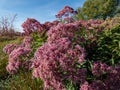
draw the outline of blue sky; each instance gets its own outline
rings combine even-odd
[[[60,10],[65,6],[67,5],[73,7],[75,9],[79,7],[83,7],[82,6],[85,1],[86,0],[0,0],[0,17],[5,16],[11,17],[16,14],[17,14],[17,16],[16,20],[14,24],[16,28],[20,31],[22,31],[21,24],[28,18],[33,18],[37,19],[40,23],[44,23],[46,21],[51,21],[55,20],[55,16],[59,10]]]

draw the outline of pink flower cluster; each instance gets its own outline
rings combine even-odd
[[[28,18],[22,25],[22,26],[24,29],[25,34],[29,34],[33,32],[42,32],[44,30],[44,26],[37,21],[36,19]]]
[[[103,73],[108,72],[109,72],[111,68],[107,65],[103,63],[99,62],[94,62],[92,69],[92,71],[93,75],[98,76],[98,77],[102,75]]]
[[[35,59],[34,63],[33,76],[37,78],[41,78],[44,82],[44,86],[45,90],[50,87],[54,89],[55,90],[64,90],[64,87],[62,81],[64,79],[71,80],[75,83],[79,82],[83,82],[85,80],[86,74],[86,69],[76,69],[74,65],[75,62],[79,62],[80,63],[84,62],[85,54],[85,53],[84,49],[79,46],[80,45],[75,45],[75,47],[72,47],[72,42],[67,38],[60,38],[60,39],[53,43],[48,43],[50,42],[45,43],[44,45],[39,48],[38,49],[35,54]],[[65,73],[67,74],[64,74]]]
[[[63,20],[65,23],[68,23],[76,21],[72,18],[72,15],[76,14],[78,12],[76,11],[72,8],[70,6],[66,6],[61,10],[60,10],[56,16],[56,18],[61,18],[61,20],[63,16],[64,17]]]
[[[43,25],[47,31],[53,26],[55,26],[60,22],[56,20],[52,22],[45,22]]]
[[[91,82],[92,83],[88,83],[86,80],[80,87],[80,90],[119,90],[120,88],[120,66],[116,66],[116,67],[109,66],[104,63],[99,62],[95,62],[93,65],[93,67],[92,71],[93,75],[98,76],[96,77],[101,77],[101,80],[100,78]],[[102,77],[103,74],[107,74],[106,75],[103,79]]]
[[[77,22],[62,24],[64,23],[58,23],[57,25],[50,28],[47,33],[48,37],[48,42],[54,42],[59,39],[63,37],[67,37],[71,40],[75,39],[74,38],[78,39],[76,41],[80,42],[80,41],[84,42],[85,39],[84,36],[79,35],[77,34],[78,35],[74,34],[78,32],[79,33],[82,31],[81,28],[84,28],[84,32],[85,32],[89,40],[90,39],[95,38],[90,32],[92,31],[88,29],[90,28],[88,27],[93,27],[92,30],[95,28],[93,26],[93,24],[101,25],[103,21],[95,20],[89,20],[87,21],[77,21]],[[96,30],[97,31],[93,31],[93,33],[98,33],[103,29],[99,28],[94,29]]]
[[[14,49],[17,45],[15,44],[8,44],[3,48],[3,52],[7,54],[10,54]]]
[[[78,27],[79,25],[80,28],[84,28],[84,32],[86,35],[88,40],[96,39],[96,36],[95,35],[100,33],[103,32],[101,31],[105,29],[102,28],[102,23],[105,21],[101,20],[94,20],[90,19],[92,20],[86,20],[88,21],[83,20],[77,21],[73,23]]]
[[[21,46],[29,48],[31,48],[31,45],[33,40],[31,36],[26,36],[23,40],[23,41]]]
[[[6,68],[9,73],[11,74],[15,74],[18,70],[21,65],[20,59],[19,58],[20,56],[28,54],[28,53],[32,50],[25,47],[19,47],[15,49],[9,54],[9,60],[8,64]]]
[[[69,37],[71,39],[73,37],[73,33],[71,33],[75,30],[73,30],[74,26],[72,25],[70,26],[69,24],[69,27],[67,23],[66,25],[62,23],[59,23],[57,26],[51,27],[49,31],[47,32],[48,38],[48,42],[54,42],[59,39],[63,37]]]
[[[87,20],[82,20],[74,22],[75,24],[80,25],[81,25],[87,29],[90,29],[92,26],[93,30],[95,28],[97,28],[105,21],[101,20],[96,20],[90,19],[92,20],[89,20],[85,21]]]
[[[32,38],[30,37],[25,37],[25,39],[24,39],[22,44],[20,45],[10,44],[6,45],[3,49],[3,51],[9,55],[9,59],[8,64],[6,68],[7,70],[10,74],[14,74],[19,70],[20,66],[22,66],[23,63],[25,63],[21,60],[20,59],[21,56],[26,56],[31,50],[30,45],[32,41]]]
[[[85,83],[81,85],[80,90],[106,90],[105,87],[104,83],[103,83],[100,81],[94,81],[90,84],[86,81]]]
[[[56,18],[62,18],[62,17],[64,14],[67,18],[69,15],[69,13],[75,13],[74,9],[69,6],[65,6],[62,10],[60,10],[56,16]]]
[[[43,24],[39,24],[41,23],[36,20],[37,19],[28,18],[22,25],[24,32],[25,35],[28,35],[33,32],[37,32],[41,33],[47,31],[48,30],[53,26],[58,24],[60,22],[56,20],[52,22],[46,22]]]

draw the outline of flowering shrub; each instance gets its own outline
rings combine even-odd
[[[67,90],[67,89],[71,90],[69,87],[68,83],[70,82],[72,87],[72,90],[119,90],[120,88],[120,68],[119,64],[120,64],[119,58],[120,54],[119,45],[119,29],[120,25],[118,24],[117,24],[113,27],[107,28],[104,26],[106,21],[100,20],[76,21],[72,21],[73,18],[68,14],[72,13],[72,14],[76,13],[73,8],[69,7],[70,6],[65,6],[64,9],[59,12],[56,16],[58,18],[66,17],[63,19],[67,20],[67,23],[59,22],[61,21],[45,22],[44,24],[40,24],[37,20],[28,18],[23,24],[24,32],[27,35],[23,41],[22,44],[18,45],[10,44],[5,47],[4,47],[3,51],[8,54],[9,54],[9,59],[7,67],[7,71],[12,74],[17,73],[17,72],[20,68],[21,67],[25,68],[25,70],[31,70],[32,68],[32,73],[33,77],[39,79],[39,78],[43,80],[44,84],[44,90]],[[71,17],[71,22],[70,20]]]
[[[84,81],[85,77],[85,74],[86,70],[84,69],[76,69],[75,66],[75,62],[79,62],[80,63],[84,62],[85,53],[83,48],[82,48],[78,45],[75,46],[73,50],[72,47],[70,40],[67,38],[62,38],[54,43],[46,43],[36,51],[35,56],[36,59],[35,60],[33,74],[34,77],[38,78],[42,78],[42,79],[44,82],[44,87],[47,88],[51,87],[51,88],[59,90],[60,89],[62,90],[63,85],[62,84],[62,80],[66,79],[71,80],[75,83]],[[81,75],[79,74],[82,73]]]

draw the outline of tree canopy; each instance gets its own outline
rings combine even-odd
[[[113,17],[114,16],[117,9],[117,7],[119,0],[86,0],[86,1],[83,5],[83,7],[78,9],[78,15],[79,19],[86,19],[84,18],[91,19],[96,19],[100,18],[105,19],[108,17]]]

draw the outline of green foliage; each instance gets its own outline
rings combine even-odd
[[[103,34],[101,35],[99,40],[98,41],[98,47],[96,51],[96,56],[93,58],[97,60],[102,60],[102,61],[107,63],[111,65],[119,64],[120,62],[119,58],[120,60],[120,23],[117,24],[119,25],[114,26],[114,27],[107,30],[104,30]]]
[[[40,34],[38,33],[34,33],[36,32],[32,33],[32,35],[31,35],[33,39],[32,48],[35,53],[36,49],[38,49],[38,47],[42,46],[46,41],[47,40],[47,36],[44,32]]]
[[[76,14],[72,17],[76,20],[85,20],[86,19],[84,13],[83,15],[83,11],[82,8],[78,8],[77,10],[77,14]]]
[[[120,59],[119,61],[120,57],[120,25],[119,18],[117,17],[115,18],[114,18],[110,20],[106,20],[101,27],[103,27],[103,31],[102,32],[98,34],[94,33],[95,29],[91,32],[93,34],[94,38],[90,39],[87,39],[87,37],[84,43],[82,43],[84,47],[87,52],[87,57],[85,58],[91,62],[91,63],[95,61],[101,61],[109,65],[116,66],[114,65],[120,64]]]
[[[66,81],[66,85],[65,83],[66,87],[66,90],[77,90],[78,88],[71,82],[73,81]]]
[[[76,15],[76,17],[78,20],[85,19],[99,19],[97,18],[102,19],[106,19],[108,17],[113,17],[116,13],[117,8],[116,1],[117,0],[86,0],[86,1],[83,6],[82,8],[78,8],[78,15]]]
[[[3,82],[3,79],[0,83],[0,86],[2,90],[43,90],[43,83],[39,78],[39,82],[37,79],[32,78],[31,72],[24,72],[22,71],[20,72],[15,75],[13,75],[9,77],[5,80]]]

